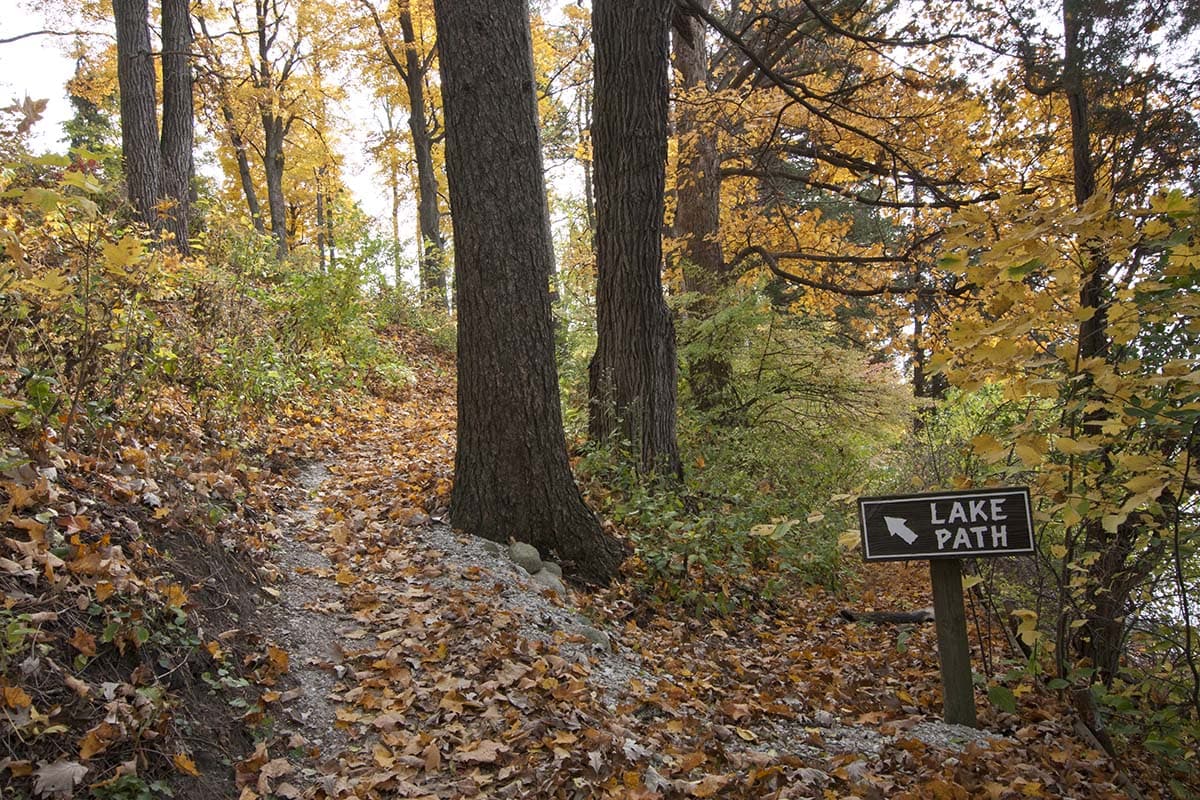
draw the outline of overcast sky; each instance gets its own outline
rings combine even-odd
[[[38,36],[0,45],[0,104],[7,106],[15,100],[20,101],[27,95],[34,99],[45,99],[49,100],[44,119],[34,130],[34,150],[59,149],[63,135],[61,126],[71,113],[64,88],[73,73],[73,63],[64,50],[70,40],[51,36]],[[48,27],[40,14],[15,0],[0,0],[5,13],[0,13],[0,40]]]
[[[48,151],[62,152],[64,147],[63,123],[72,115],[64,85],[73,75],[74,64],[67,52],[72,38],[42,35],[0,45],[0,108],[22,100],[27,95],[34,99],[48,99],[48,105],[42,121],[34,128],[32,148],[37,153]],[[343,179],[363,210],[383,223],[388,219],[390,204],[383,182],[367,159],[367,138],[378,124],[368,98],[354,89],[341,110],[346,117],[336,139],[344,157]],[[38,0],[0,0],[0,40],[47,28],[62,30],[77,28],[79,24],[58,20],[48,22],[38,8]],[[576,165],[548,165],[548,179],[561,193],[580,194]],[[407,237],[415,234],[415,206],[402,211],[401,235]]]

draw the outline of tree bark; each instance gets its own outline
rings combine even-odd
[[[183,253],[189,253],[189,227],[191,212],[191,183],[194,172],[193,157],[194,129],[193,82],[191,71],[191,55],[192,35],[188,0],[162,0],[162,43],[163,104],[161,145],[162,195],[173,203],[166,213],[166,227],[173,233],[176,247]]]
[[[684,290],[711,294],[719,286],[723,260],[719,239],[720,193],[721,176],[719,158],[714,132],[703,120],[703,114],[696,104],[697,96],[708,84],[708,58],[705,43],[705,26],[701,18],[677,6],[674,12],[673,58],[679,92],[676,100],[675,129],[678,142],[676,173],[676,204],[673,232],[682,245]],[[707,11],[711,0],[699,0],[701,6]]]
[[[433,143],[426,113],[424,88],[425,70],[421,60],[411,16],[410,3],[406,1],[398,4],[399,21],[405,46],[406,69],[403,75],[410,103],[409,126],[417,172],[418,225],[419,229],[419,273],[423,297],[432,305],[443,310],[449,310],[445,269],[445,245],[441,234],[437,178],[433,158]]]
[[[162,171],[157,120],[156,78],[148,24],[148,5],[146,0],[113,0],[117,44],[122,150],[129,199],[141,221],[153,229],[159,228],[161,224],[157,209],[161,193],[161,177]]]
[[[418,243],[418,276],[422,302],[449,311],[445,267],[445,243],[441,234],[437,176],[433,159],[433,137],[426,112],[425,93],[425,80],[428,68],[421,58],[411,14],[411,0],[397,0],[397,16],[404,45],[403,62],[391,46],[377,8],[368,0],[359,0],[370,12],[387,57],[405,85],[409,103],[409,128],[417,174],[416,194],[418,205],[417,231]]]
[[[268,198],[268,205],[272,232],[277,242],[277,257],[282,260],[287,257],[289,249],[286,200],[283,188],[283,177],[285,165],[284,146],[285,135],[283,118],[278,114],[271,111],[262,111],[261,116],[264,132],[264,152],[263,156]]]
[[[280,89],[287,76],[286,66],[278,79],[281,84],[277,86],[270,51],[279,29],[268,30],[268,0],[255,0],[256,26],[259,65],[254,79],[259,92],[268,94],[259,98],[260,116],[264,132],[263,162],[267,188],[269,213],[272,233],[277,240],[277,256],[281,261],[287,257],[289,249],[286,199],[283,188],[283,178],[285,166],[284,144],[287,129],[280,104]]]
[[[598,443],[615,435],[631,444],[643,472],[681,477],[682,472],[676,437],[676,369],[674,328],[661,287],[663,202],[668,118],[668,35],[674,3],[670,0],[596,0],[592,16],[595,59],[594,149],[597,226],[597,349],[589,368],[589,436]]]
[[[252,224],[257,233],[265,234],[266,230],[259,201],[254,184],[247,152],[247,146],[236,126],[236,121],[232,110],[226,101],[222,100],[221,111],[227,127],[227,133],[235,153],[240,183]]]
[[[1088,565],[1087,616],[1075,642],[1077,652],[1092,662],[1100,680],[1109,685],[1119,669],[1127,628],[1126,615],[1131,593],[1137,585],[1137,562],[1130,563],[1135,536],[1128,523],[1122,523],[1115,532],[1106,531],[1100,518],[1095,516],[1083,522],[1084,549],[1099,556]],[[1084,35],[1084,16],[1089,13],[1087,0],[1063,0],[1064,55],[1062,88],[1069,107],[1074,197],[1077,209],[1083,207],[1096,193],[1095,165],[1091,145],[1088,90],[1084,77],[1087,68]],[[1093,313],[1079,324],[1078,358],[1081,363],[1091,359],[1106,359],[1111,355],[1105,296],[1108,289],[1110,263],[1102,245],[1085,241],[1081,245],[1086,261],[1079,299],[1080,309],[1091,309]],[[1089,411],[1083,415],[1082,428],[1086,435],[1102,435],[1107,415],[1104,411]],[[1091,374],[1084,372],[1081,390],[1092,391]],[[1108,460],[1109,454],[1103,451],[1099,457]]]
[[[318,266],[321,273],[326,273],[326,265],[325,204],[325,196],[321,186],[320,176],[318,172],[316,184],[317,188],[315,195],[316,207],[317,246],[318,252]]]
[[[543,175],[527,5],[525,0],[435,0],[440,46],[442,89],[447,123],[446,157],[453,225],[458,311],[458,445],[450,513],[456,526],[498,542],[513,538],[529,542],[545,553],[557,551],[586,580],[605,584],[617,571],[623,555],[621,545],[603,532],[573,482],[563,437],[548,288],[553,258]]]
[[[265,234],[265,227],[249,163],[247,144],[239,129],[230,98],[227,79],[203,15],[196,18],[204,38],[200,42],[201,50],[205,58],[211,62],[212,67],[207,71],[215,84],[219,109],[235,156],[240,184],[253,227],[260,234]]]

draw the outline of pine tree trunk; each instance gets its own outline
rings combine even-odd
[[[452,215],[458,307],[458,442],[451,510],[454,525],[498,542],[513,537],[565,558],[584,579],[605,584],[615,573],[623,556],[620,544],[603,532],[573,483],[564,442],[555,363],[548,285],[553,260],[540,147],[528,12],[525,0],[436,0],[435,7],[440,46],[442,89],[447,123],[446,158]]]
[[[188,0],[162,0],[162,40],[163,106],[161,148],[162,172],[162,195],[173,204],[167,213],[166,226],[174,235],[176,247],[185,254],[189,252],[189,225],[191,213],[191,183],[194,171],[193,162],[194,120],[191,56],[192,34]]]
[[[676,437],[676,370],[674,328],[661,288],[663,200],[666,156],[668,105],[668,35],[674,3],[670,0],[596,0],[593,13],[593,38],[595,50],[595,98],[593,131],[597,225],[597,349],[589,368],[589,434],[594,441],[603,441],[615,435],[630,443],[644,472],[682,476]]]
[[[113,0],[117,44],[122,146],[122,152],[129,198],[140,220],[152,228],[161,227],[157,206],[161,193],[161,165],[157,119],[156,77],[148,24],[148,5],[146,0]]]

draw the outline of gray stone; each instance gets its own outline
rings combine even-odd
[[[607,632],[588,626],[581,626],[577,632],[588,640],[596,647],[606,652],[612,652],[611,638]]]
[[[505,548],[499,543],[489,540],[483,540],[483,548],[486,552],[499,555],[504,552]]]
[[[542,587],[551,589],[557,593],[560,597],[566,597],[566,588],[560,578],[545,570],[540,570],[532,575],[532,580],[534,584]]]
[[[543,569],[560,578],[562,578],[563,574],[561,567],[557,563],[550,561],[542,561],[542,569]]]
[[[515,542],[508,547],[510,559],[531,574],[537,574],[542,568],[542,562],[538,550],[530,544],[519,542]]]

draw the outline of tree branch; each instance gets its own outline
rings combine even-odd
[[[940,182],[928,179],[919,168],[891,144],[856,125],[835,117],[828,111],[817,106],[814,102],[814,96],[806,87],[782,76],[771,66],[739,35],[702,7],[697,0],[680,0],[687,3],[693,12],[729,41],[736,45],[773,84],[790,98],[815,116],[842,130],[877,146],[903,166],[905,172],[915,184],[928,189],[942,202],[955,202],[939,186]]]
[[[70,37],[75,36],[99,36],[112,39],[114,37],[110,34],[101,32],[82,30],[61,31],[46,29],[29,32],[6,38],[0,38],[0,45],[9,44],[29,38],[40,36]]]
[[[889,257],[863,257],[859,259],[792,252],[772,252],[759,245],[750,245],[739,252],[728,264],[728,268],[732,269],[751,255],[758,255],[774,275],[790,282],[806,287],[830,292],[849,297],[870,297],[888,294],[901,294],[911,291],[912,287],[906,284],[890,284],[882,286],[866,288],[851,288],[825,281],[807,278],[783,269],[779,265],[780,258],[800,260],[822,261],[827,263],[836,261],[845,263],[850,261],[865,262],[894,262],[900,259]]]

